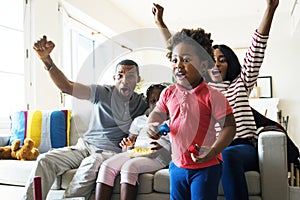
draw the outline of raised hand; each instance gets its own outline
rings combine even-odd
[[[263,17],[259,25],[257,30],[258,32],[259,33],[263,35],[269,35],[270,30],[274,15],[279,3],[279,0],[266,0],[267,4],[267,6],[264,13]]]
[[[153,12],[155,23],[159,26],[160,26],[164,23],[163,20],[163,14],[164,8],[158,4],[153,3],[152,14]]]
[[[267,0],[267,6],[274,7],[276,8],[278,6],[279,2],[279,0]]]
[[[34,44],[33,48],[37,53],[40,58],[40,59],[44,61],[50,54],[53,49],[54,49],[55,45],[52,41],[47,41],[47,37],[46,36],[42,36],[44,37],[42,38],[36,42]]]
[[[164,8],[158,4],[153,3],[152,14],[153,12],[155,22],[156,24],[160,29],[162,33],[165,40],[166,41],[172,36],[166,25],[163,20],[163,16]]]

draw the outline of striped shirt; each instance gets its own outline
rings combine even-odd
[[[235,138],[257,138],[257,130],[253,115],[248,99],[251,91],[255,85],[259,74],[259,70],[262,64],[264,58],[264,54],[267,44],[268,36],[261,35],[256,31],[252,37],[252,42],[245,56],[241,71],[238,77],[230,83],[229,81],[224,81],[220,83],[208,83],[213,87],[223,93],[228,100],[230,104],[233,109],[233,113],[236,121],[236,134]]]

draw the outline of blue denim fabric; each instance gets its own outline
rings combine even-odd
[[[248,194],[247,185],[244,172],[254,170],[258,170],[258,161],[257,150],[254,146],[247,144],[236,144],[238,145],[229,146],[224,149],[222,153],[224,164],[223,162],[222,184],[226,200],[248,200]]]
[[[169,166],[170,178],[170,199],[173,200],[216,200],[218,193],[218,187],[220,180],[222,172],[222,164],[215,165],[210,167],[198,169],[190,169],[180,168],[176,166],[172,161]]]

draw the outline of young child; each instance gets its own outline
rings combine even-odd
[[[111,199],[111,197],[115,179],[118,174],[121,174],[121,184],[120,199],[128,200],[132,199],[135,200],[137,195],[137,185],[138,175],[142,173],[155,171],[162,168],[166,167],[169,163],[171,159],[171,155],[170,151],[171,149],[168,135],[163,137],[158,141],[154,141],[149,138],[145,130],[147,124],[148,114],[145,114],[134,119],[129,130],[130,134],[129,137],[123,139],[120,144],[125,152],[116,155],[103,162],[99,171],[96,189],[96,200]],[[159,84],[154,84],[147,89],[146,96],[147,94],[146,100],[149,106],[148,113],[152,111],[159,98],[161,92],[166,86]],[[147,147],[152,146],[152,150],[156,151],[148,157],[137,157],[131,158],[130,154],[126,151],[126,147],[131,145],[133,144],[137,147]]]
[[[235,134],[235,121],[232,113],[232,109],[224,95],[207,85],[203,79],[202,75],[213,63],[212,58],[212,41],[209,34],[200,28],[195,30],[191,29],[184,29],[173,36],[169,41],[168,48],[170,52],[168,55],[172,63],[173,74],[176,79],[177,84],[170,86],[162,92],[154,110],[150,113],[148,121],[148,134],[154,139],[158,139],[161,137],[158,133],[157,126],[170,117],[170,138],[172,146],[172,161],[169,166],[170,178],[170,199],[180,199],[184,200],[189,199],[217,199],[218,187],[222,171],[222,160],[221,153],[224,148],[230,144]],[[200,150],[197,154],[189,152],[190,147],[194,147],[196,144]],[[216,122],[220,124],[221,129],[218,136],[215,127]]]

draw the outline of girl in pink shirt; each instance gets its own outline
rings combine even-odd
[[[184,29],[173,36],[170,41],[168,48],[170,50],[169,57],[172,64],[173,74],[176,79],[177,84],[170,86],[163,91],[156,106],[149,116],[148,122],[149,126],[148,131],[149,136],[154,139],[158,139],[161,137],[158,133],[157,126],[167,119],[170,118],[170,136],[172,147],[172,161],[169,166],[170,178],[170,199],[217,199],[219,181],[220,181],[222,169],[222,160],[221,153],[224,148],[230,144],[235,134],[235,121],[232,113],[232,109],[224,95],[207,85],[201,76],[213,63],[211,56],[212,52],[212,42],[210,39],[210,34],[205,33],[201,28],[195,30],[191,29]],[[215,123],[219,123],[222,130],[217,138],[216,136]],[[197,145],[199,152],[195,153],[189,152],[189,148],[195,145]]]

